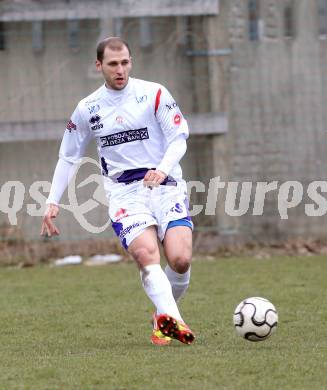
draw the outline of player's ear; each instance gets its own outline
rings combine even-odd
[[[96,60],[95,63],[97,71],[101,71],[102,69],[102,63],[98,60]]]

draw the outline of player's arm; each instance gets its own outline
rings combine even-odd
[[[61,145],[59,155],[59,159],[54,174],[49,196],[46,202],[47,206],[42,221],[41,230],[40,234],[46,236],[59,235],[59,230],[55,225],[54,220],[57,216],[59,212],[59,203],[62,196],[68,185],[71,178],[75,172],[77,164],[84,153],[85,149],[91,138],[91,134],[80,113],[78,106],[73,114],[71,119],[68,123]]]
[[[149,170],[144,178],[144,185],[149,186],[156,186],[163,182],[173,167],[180,162],[186,151],[186,139],[188,138],[189,132],[188,125],[177,104],[166,88],[159,86],[156,92],[155,99],[154,113],[159,124],[168,143],[168,147],[162,160],[155,170]]]
[[[174,166],[179,163],[179,162],[184,155],[187,148],[185,136],[184,134],[179,134],[169,145],[160,163],[155,170],[149,170],[146,174],[144,178],[144,186],[157,186],[161,184],[165,179],[168,175]]]
[[[59,157],[54,173],[51,187],[50,191],[49,196],[46,202],[46,208],[45,213],[42,220],[41,231],[41,235],[51,236],[54,235],[59,235],[59,230],[56,226],[53,220],[56,218],[59,212],[59,203],[61,198],[69,183],[70,179],[73,175],[75,171],[76,165],[73,164],[60,158]]]

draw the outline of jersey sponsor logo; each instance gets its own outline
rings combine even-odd
[[[142,95],[144,96],[136,97],[137,104],[138,103],[142,103],[147,101],[147,95]]]
[[[149,136],[147,127],[144,128],[132,130],[128,130],[101,137],[100,138],[100,139],[102,143],[101,147],[103,148],[105,147],[118,145],[130,142],[142,140],[147,139],[149,139]]]
[[[171,102],[173,103],[166,104],[166,108],[169,110],[173,110],[171,109],[178,107],[177,103],[175,102]]]
[[[89,114],[95,114],[100,110],[100,106],[101,105],[98,104],[88,107]]]
[[[72,130],[77,130],[77,128],[76,124],[74,124],[72,120],[69,120],[67,124],[66,129],[71,133]]]
[[[92,131],[93,130],[97,130],[101,128],[103,128],[103,124],[99,123],[101,121],[101,117],[97,114],[91,117],[89,121],[93,126],[91,126]]]
[[[176,125],[180,125],[181,121],[181,115],[179,114],[175,114],[173,120],[174,124]]]

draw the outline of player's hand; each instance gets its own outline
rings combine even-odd
[[[163,172],[159,170],[148,170],[143,180],[143,185],[152,189],[152,187],[156,187],[158,186],[166,179],[167,175]]]
[[[46,208],[46,210],[42,220],[41,232],[39,233],[43,236],[47,236],[51,237],[53,235],[59,235],[59,230],[55,225],[53,221],[54,218],[56,218],[59,212],[59,208],[57,205],[53,204],[48,204]]]

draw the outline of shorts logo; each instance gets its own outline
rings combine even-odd
[[[128,216],[127,211],[126,209],[122,208],[121,208],[115,213],[115,217],[117,221],[121,220],[121,219],[126,217]]]
[[[141,226],[146,225],[146,224],[145,220],[144,222],[140,222],[134,223],[131,225],[120,231],[119,236],[120,239],[123,239],[126,235],[130,233],[131,230],[137,227]]]
[[[100,138],[100,139],[102,143],[101,147],[103,148],[105,147],[118,145],[130,142],[143,140],[145,139],[149,139],[149,138],[147,127],[145,128],[124,131],[101,137]]]
[[[69,120],[67,124],[66,129],[71,133],[72,130],[77,130],[77,126],[71,121],[73,120]]]
[[[181,115],[177,114],[176,114],[173,119],[175,125],[180,125],[181,121]]]
[[[97,130],[101,128],[103,128],[103,124],[99,123],[101,121],[101,117],[97,114],[91,117],[89,121],[93,126],[91,126],[92,131],[93,130]]]
[[[180,203],[176,203],[170,210],[172,212],[182,213],[183,211],[183,207]]]
[[[124,120],[122,116],[117,116],[116,118],[116,122],[120,124],[122,124]]]

